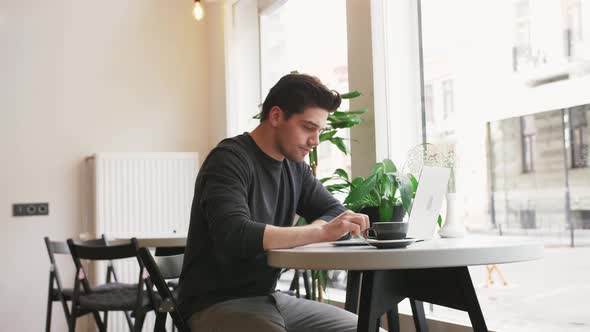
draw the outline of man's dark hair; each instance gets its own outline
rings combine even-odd
[[[270,90],[262,106],[261,117],[261,122],[265,121],[268,117],[272,106],[278,106],[285,114],[287,120],[294,114],[302,114],[307,107],[318,107],[326,110],[329,112],[335,111],[341,105],[341,98],[338,92],[329,89],[316,77],[305,74],[288,74],[280,79]]]

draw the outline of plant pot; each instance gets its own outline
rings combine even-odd
[[[371,224],[375,222],[402,222],[405,214],[405,212],[402,205],[398,205],[393,207],[393,212],[391,220],[380,220],[379,213],[379,207],[366,207],[360,210],[360,213],[366,214],[369,217]]]

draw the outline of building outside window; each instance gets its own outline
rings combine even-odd
[[[521,127],[522,149],[522,169],[523,173],[530,173],[534,171],[534,163],[535,141],[536,132],[535,123],[535,119],[533,115],[530,115],[521,117],[520,121]]]
[[[525,64],[529,62],[532,54],[531,39],[531,32],[529,0],[519,0],[514,2],[514,34],[513,57],[513,70],[517,71]]]
[[[425,114],[426,122],[429,123],[433,123],[435,122],[434,111],[433,106],[434,108],[434,96],[433,85],[431,84],[425,84],[424,89]]]
[[[576,44],[583,41],[583,32],[582,9],[580,0],[562,0],[563,19],[565,43],[565,54],[570,57],[575,55],[576,48]]]
[[[454,100],[453,83],[452,79],[447,79],[442,81],[443,103],[443,115],[444,119],[446,119],[453,113],[454,109]]]
[[[571,168],[581,168],[588,167],[588,135],[587,112],[586,108],[590,108],[586,106],[576,107],[569,110],[570,128],[571,161]]]

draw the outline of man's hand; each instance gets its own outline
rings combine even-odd
[[[323,238],[321,242],[335,241],[350,232],[354,235],[360,235],[363,231],[369,227],[369,219],[367,215],[353,212],[354,211],[347,210],[328,223],[322,225]]]

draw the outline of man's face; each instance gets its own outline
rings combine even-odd
[[[319,135],[321,131],[325,126],[329,114],[328,111],[317,107],[309,107],[304,110],[304,113],[298,114],[294,114],[287,120],[285,114],[279,109],[278,114],[273,122],[273,126],[277,129],[277,140],[276,145],[278,150],[285,158],[295,161],[303,161],[312,148],[319,144]]]

